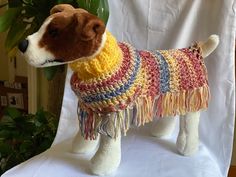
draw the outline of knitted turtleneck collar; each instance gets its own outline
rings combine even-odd
[[[121,50],[118,45],[116,39],[112,36],[110,32],[106,32],[106,40],[104,45],[100,53],[99,53],[95,56],[91,58],[82,59],[77,61],[70,64],[70,66],[74,72],[77,72],[78,76],[79,79],[88,81],[89,80],[95,78],[99,78],[106,75],[111,72],[115,70],[119,67],[122,61],[122,54]]]

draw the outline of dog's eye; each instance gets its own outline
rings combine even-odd
[[[59,33],[58,29],[54,28],[55,29],[51,29],[48,31],[49,35],[53,38],[56,38],[57,37]]]

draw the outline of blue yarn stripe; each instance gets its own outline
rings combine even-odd
[[[136,56],[135,59],[135,64],[134,69],[132,73],[129,78],[129,80],[114,91],[105,93],[104,94],[90,95],[92,96],[83,97],[82,99],[85,103],[89,103],[102,101],[112,99],[114,97],[116,97],[126,92],[133,84],[136,79],[137,74],[140,67],[141,61],[138,51],[135,51]]]
[[[157,58],[159,59],[159,60],[158,64],[159,62],[160,74],[160,89],[161,93],[165,93],[169,91],[170,91],[170,84],[169,86],[170,79],[170,75],[169,71],[168,64],[162,54],[158,51],[156,51]]]
[[[88,116],[87,112],[86,112],[82,110],[80,110],[79,117],[79,121],[80,129],[83,136],[84,134],[85,127],[86,121],[86,120]]]

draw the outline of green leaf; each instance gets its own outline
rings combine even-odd
[[[18,17],[14,22],[11,27],[7,35],[6,41],[5,42],[5,46],[8,52],[16,46],[22,38],[22,37],[26,31],[26,29],[27,23],[23,22],[23,17]]]
[[[34,125],[37,127],[39,127],[43,125],[41,122],[36,119],[34,119]]]
[[[86,9],[88,11],[93,14],[97,16],[104,21],[105,25],[107,23],[109,15],[109,9],[108,0],[77,0],[77,2],[80,8]]]
[[[48,80],[52,80],[56,73],[58,69],[58,66],[50,66],[52,67],[48,67],[44,68],[44,73],[46,77]]]
[[[33,5],[32,0],[22,0],[22,2],[26,5]]]
[[[77,4],[76,0],[57,0],[56,4],[71,4],[74,8],[78,8],[78,4]]]
[[[22,37],[22,39],[21,40],[26,38],[28,35],[32,34],[37,31],[39,27],[37,23],[34,21],[32,22],[31,22],[30,26],[31,24],[30,28],[27,29]]]
[[[79,7],[84,9],[88,9],[87,5],[86,0],[77,0],[77,3]]]
[[[5,171],[11,168],[24,160],[25,159],[20,158],[20,155],[15,153],[13,153],[9,155],[6,159],[6,163],[4,168],[4,172]]]
[[[35,116],[36,116],[36,121],[37,119],[40,123],[47,124],[48,122],[46,115],[46,113],[43,109],[39,109],[41,110],[38,110]]]
[[[23,22],[23,20],[24,16],[22,16],[17,19],[17,20],[11,27],[7,35],[6,41],[5,42],[5,46],[8,52],[10,52],[13,48],[17,46],[20,41],[24,39],[30,34],[34,33],[38,28],[38,25],[34,22],[36,21],[32,21],[31,24],[30,24]],[[26,26],[30,25],[29,26],[29,27]]]
[[[6,163],[6,158],[1,158],[0,169],[0,174],[2,174],[6,171],[6,167],[7,163],[6,165],[7,161]]]
[[[93,14],[97,16],[98,14],[97,13],[98,7],[99,9],[100,0],[91,0],[86,2],[88,2],[88,7],[89,7],[88,11]]]
[[[25,11],[25,15],[24,13],[25,17],[27,17],[28,18],[36,16],[38,12],[37,13],[37,9],[33,6],[29,5],[27,5],[23,7]]]
[[[12,152],[12,149],[10,145],[5,143],[0,143],[0,151],[2,155],[8,154]]]
[[[26,141],[23,141],[19,148],[21,154],[22,153],[26,153],[24,152],[29,151],[32,146],[32,142],[28,140],[24,140]]]
[[[14,122],[13,118],[8,115],[5,110],[7,109],[4,110],[5,112],[4,111],[5,115],[7,114],[8,116],[4,116],[1,118],[0,125],[3,125]]]
[[[0,130],[0,137],[1,139],[5,139],[10,137],[11,133],[9,130]]]
[[[20,0],[8,0],[9,6],[11,8],[22,6],[22,1]]]
[[[102,19],[105,24],[107,24],[107,23],[109,16],[109,7],[108,0],[100,0],[100,2],[99,6],[97,10],[97,16],[101,19]]]
[[[63,3],[69,4],[73,3],[73,0],[57,0],[57,4],[65,4]]]
[[[15,108],[9,107],[7,107],[4,111],[5,115],[9,116],[14,119],[21,116],[22,115],[20,111]]]
[[[3,32],[7,30],[11,25],[16,17],[17,17],[21,10],[21,8],[9,8],[9,9],[5,11],[5,13],[1,16],[0,17],[0,32]]]
[[[50,12],[50,10],[56,3],[56,1],[40,0],[32,0],[32,5],[33,3],[32,7],[34,7],[35,12],[35,16],[34,16],[37,22],[38,26],[41,26],[45,19],[49,16]]]
[[[46,149],[50,148],[50,147],[52,143],[52,141],[51,140],[43,139],[45,140],[41,142],[37,149],[37,153],[39,153],[46,150]]]
[[[93,14],[97,16],[97,10],[99,6],[100,2],[100,0],[77,0],[77,2],[79,6],[80,7],[87,10],[88,11]]]

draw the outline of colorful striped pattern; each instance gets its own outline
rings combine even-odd
[[[189,48],[168,50],[158,50],[153,52],[147,51],[139,51],[133,48],[130,44],[124,43],[118,44],[122,52],[121,62],[119,67],[113,67],[117,69],[105,76],[99,77],[92,80],[87,80],[79,79],[77,72],[72,75],[71,82],[72,88],[79,98],[79,117],[81,130],[87,139],[95,139],[98,131],[112,137],[116,136],[118,129],[122,129],[125,134],[130,125],[133,124],[138,126],[146,123],[152,120],[155,115],[159,117],[169,116],[173,116],[177,114],[184,114],[191,111],[196,111],[208,107],[209,93],[206,69],[202,59],[200,47],[196,44]]]

